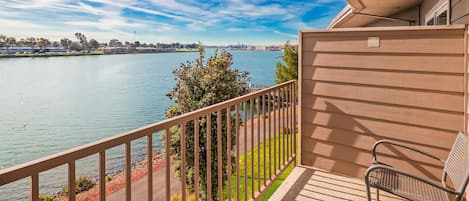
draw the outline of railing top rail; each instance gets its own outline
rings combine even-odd
[[[25,163],[0,170],[0,186],[7,184],[43,171],[60,166],[65,164],[100,152],[123,144],[125,143],[168,128],[174,126],[205,116],[212,113],[243,102],[252,98],[286,86],[296,82],[294,79],[265,89],[260,90],[235,98],[190,112],[139,128],[117,135],[107,138],[99,140],[74,148]]]

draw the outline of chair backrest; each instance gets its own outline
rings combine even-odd
[[[463,194],[468,183],[469,179],[469,139],[464,134],[460,132],[457,137],[450,152],[444,168],[444,173],[448,175],[454,185],[456,192]]]

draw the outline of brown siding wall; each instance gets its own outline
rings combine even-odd
[[[452,10],[451,17],[451,23],[454,24],[469,24],[469,0],[452,0],[451,5]]]
[[[464,37],[465,26],[455,26],[453,27],[420,27],[366,28],[344,29],[324,31],[305,31],[300,33],[300,79],[301,95],[300,100],[301,164],[311,166],[355,177],[362,178],[365,170],[370,165],[372,144],[381,139],[391,139],[415,146],[443,158],[447,156],[449,150],[458,131],[465,131],[465,71],[466,67]],[[437,179],[441,176],[442,165],[412,153],[390,147],[379,149],[381,160],[412,172]],[[368,37],[380,37],[380,48],[368,48]],[[415,160],[411,162],[402,158],[409,158]]]
[[[420,25],[425,25],[425,17],[434,7],[439,1],[440,0],[423,0],[421,3],[420,7],[419,10],[420,8],[419,14],[420,12]]]

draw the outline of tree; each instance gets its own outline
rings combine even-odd
[[[32,37],[28,37],[27,39],[26,37],[26,44],[31,47],[35,47],[37,43],[36,38]]]
[[[276,74],[276,83],[278,84],[291,80],[296,80],[298,77],[298,51],[296,46],[294,46],[290,45],[288,41],[284,47],[284,53],[282,57],[283,62],[279,62],[277,63]]]
[[[72,42],[70,46],[70,50],[77,51],[82,51],[83,49],[83,48],[80,44],[76,42]]]
[[[40,37],[42,38],[37,38],[36,40],[38,45],[40,49],[45,49],[50,42],[48,41],[50,40]]]
[[[64,38],[60,40],[60,44],[65,48],[69,50],[71,49],[72,41],[70,39]]]
[[[246,85],[249,81],[249,76],[247,72],[242,72],[229,68],[232,64],[232,55],[224,50],[219,55],[216,49],[214,55],[204,62],[204,52],[203,48],[199,43],[199,58],[194,62],[188,62],[184,63],[172,73],[176,76],[176,85],[171,92],[166,95],[176,103],[169,107],[165,115],[169,118],[174,117],[189,112],[242,95],[248,92]],[[199,149],[200,161],[199,165],[201,197],[207,200],[217,200],[217,183],[218,171],[212,171],[212,198],[206,198],[206,187],[207,181],[206,176],[206,164],[207,166],[206,153],[207,149],[206,142],[207,137],[206,126],[207,120],[203,117],[199,122]],[[222,146],[223,154],[223,177],[226,182],[227,176],[226,171],[227,165],[233,166],[235,162],[234,158],[231,164],[227,164],[227,157],[226,150],[228,146],[232,149],[236,142],[232,140],[232,144],[227,145],[227,129],[226,110],[222,111],[222,144],[216,144],[217,140],[217,126],[216,115],[211,114],[211,138],[212,142],[211,151],[211,166],[217,168],[217,146]],[[189,121],[186,125],[185,135],[186,137],[186,169],[187,175],[177,175],[180,176],[186,176],[187,186],[189,190],[194,190],[194,155],[195,151],[194,144],[194,123]],[[179,173],[181,168],[180,127],[170,128],[170,149],[173,154],[172,158],[176,161],[175,168],[176,173]],[[231,127],[231,139],[235,138],[235,127]],[[233,115],[232,120],[232,125],[235,125],[235,118]]]
[[[111,39],[109,43],[109,46],[112,47],[118,47],[122,46],[122,42],[121,42],[117,39]]]
[[[17,43],[17,46],[24,46],[26,44],[26,40],[22,38],[23,39],[21,39],[15,43]]]
[[[6,42],[7,36],[3,35],[0,34],[0,47],[2,47],[6,46]]]
[[[87,40],[86,36],[82,33],[77,32],[76,34],[75,32],[75,37],[80,41],[80,45],[81,44],[83,49],[88,50],[88,47]]]
[[[89,44],[89,48],[91,49],[95,49],[99,48],[99,42],[98,41],[94,39],[90,39],[89,43],[87,44]]]
[[[16,46],[16,39],[13,37],[7,37],[6,40],[6,45],[9,47]]]

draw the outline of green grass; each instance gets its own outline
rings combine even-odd
[[[254,152],[254,192],[257,192],[258,188],[258,178],[260,178],[261,186],[262,187],[264,183],[264,173],[263,168],[265,162],[266,168],[266,173],[267,179],[269,176],[269,165],[271,168],[271,174],[273,178],[274,172],[274,161],[269,152],[269,142],[271,146],[272,156],[274,155],[274,151],[273,149],[275,140],[276,145],[276,149],[275,154],[277,156],[275,168],[279,170],[278,163],[278,158],[281,152],[283,154],[286,149],[283,149],[283,146],[279,146],[279,139],[282,137],[287,137],[282,135],[283,136],[277,136],[268,140],[264,142],[250,150],[245,154],[240,156],[239,160],[240,168],[240,182],[239,186],[240,190],[240,200],[245,200],[244,196],[246,189],[248,194],[247,198],[250,199],[252,195],[252,180],[251,182],[252,174],[252,156]],[[272,184],[265,192],[261,197],[260,200],[268,200],[277,189],[282,183],[294,168],[294,163],[291,163],[285,170]],[[236,198],[236,186],[237,188],[236,180],[237,176],[235,171],[231,178],[232,182],[231,183],[232,190],[231,195],[232,199]],[[227,197],[227,187],[225,187],[223,194],[225,199]],[[245,187],[244,182],[245,176],[247,176],[247,184]],[[265,144],[266,155],[265,159],[263,156],[264,152],[264,145]],[[260,172],[258,172],[257,164],[260,164]],[[260,161],[258,158],[258,151],[260,151]],[[244,164],[245,160],[247,160],[247,168]],[[245,170],[247,171],[247,175],[245,175]],[[287,142],[286,140],[285,145],[286,147]],[[265,180],[268,182],[268,179]],[[279,151],[279,147],[281,148]]]
[[[198,50],[196,49],[178,49],[173,52],[176,52],[180,53],[191,52],[198,52]]]

